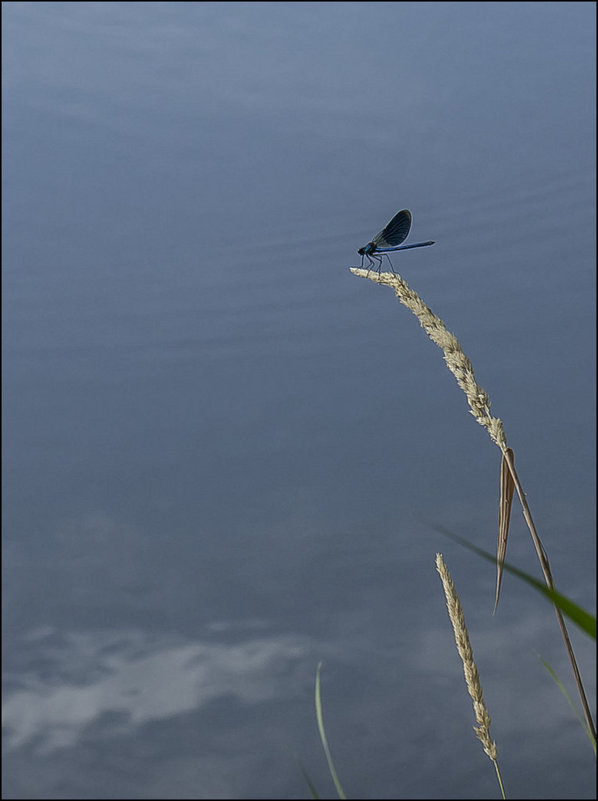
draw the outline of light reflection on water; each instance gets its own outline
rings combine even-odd
[[[60,633],[44,629],[30,632],[26,640],[27,645],[35,644],[39,658],[44,664],[43,678],[33,672],[5,675],[6,680],[16,685],[4,705],[4,721],[8,751],[32,744],[35,753],[46,755],[58,749],[76,746],[89,728],[107,715],[116,715],[116,723],[104,729],[103,737],[131,735],[146,724],[199,710],[212,700],[227,696],[245,704],[255,704],[279,698],[288,698],[298,692],[297,675],[292,668],[308,651],[306,638],[286,636],[272,638],[262,637],[235,644],[184,641],[174,637],[153,637],[141,631],[120,630],[110,633],[99,631]]]

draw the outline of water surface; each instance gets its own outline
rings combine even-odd
[[[348,273],[362,247],[400,207],[413,212],[411,241],[436,240],[436,246],[397,255],[394,266],[459,338],[504,427],[560,589],[590,609],[594,601],[595,459],[595,6],[588,3],[8,3],[3,6],[4,704],[4,795],[11,798],[306,798],[301,762],[324,798],[333,794],[313,715],[313,680],[320,660],[328,737],[348,796],[376,798],[496,798],[494,772],[472,732],[473,719],[434,566],[435,553],[442,550],[461,595],[490,713],[508,795],[513,798],[594,798],[593,758],[582,729],[537,657],[540,653],[574,693],[552,610],[507,576],[499,613],[492,618],[494,570],[438,533],[437,524],[494,550],[500,453],[473,419],[440,353],[390,291]],[[515,510],[508,558],[539,575],[521,514]],[[570,632],[593,700],[594,655],[585,637]]]

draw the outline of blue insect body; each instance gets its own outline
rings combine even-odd
[[[433,245],[435,241],[429,241],[406,245],[401,244],[408,236],[412,220],[412,216],[409,210],[405,209],[398,212],[376,236],[366,245],[358,249],[358,254],[362,256],[362,267],[364,258],[367,258],[369,267],[376,265],[379,273],[382,265],[382,254],[386,255],[392,267],[388,253],[395,251]]]

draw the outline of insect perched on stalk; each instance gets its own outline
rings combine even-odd
[[[361,267],[366,257],[368,261],[368,270],[375,265],[375,269],[380,273],[382,265],[382,253],[386,256],[394,273],[394,270],[388,254],[397,251],[433,245],[435,241],[428,241],[414,244],[402,245],[409,233],[413,216],[409,210],[405,209],[398,212],[374,238],[366,245],[358,249],[358,254],[362,256]]]

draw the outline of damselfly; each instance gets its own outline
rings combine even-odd
[[[362,256],[361,266],[363,267],[364,258],[368,259],[368,270],[375,264],[379,273],[382,265],[382,254],[386,255],[392,268],[388,253],[396,251],[433,245],[435,241],[429,241],[406,245],[401,244],[408,236],[412,220],[412,216],[409,210],[405,209],[398,212],[374,238],[366,245],[358,249],[358,254]]]

